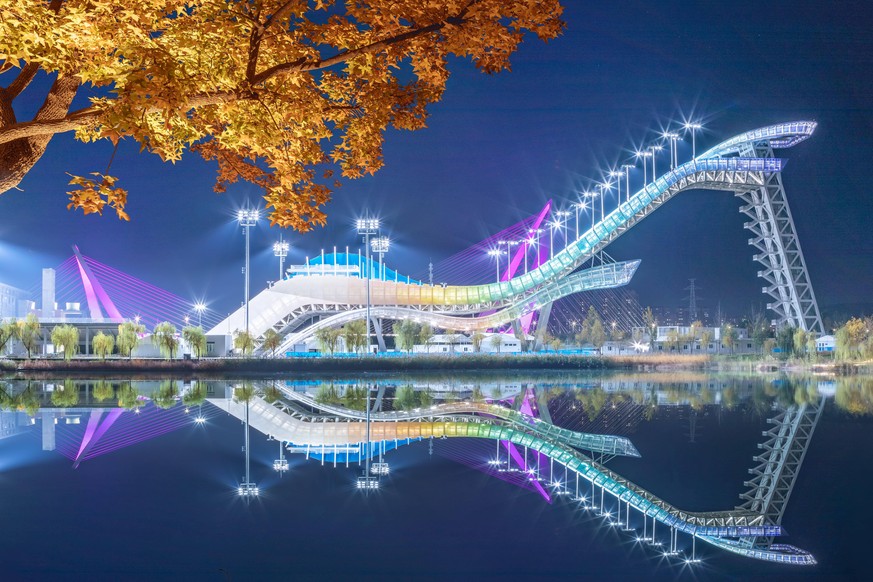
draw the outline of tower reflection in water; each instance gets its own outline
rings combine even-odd
[[[465,440],[447,448],[447,455],[537,492],[547,500],[564,499],[575,509],[599,515],[607,527],[626,532],[632,540],[649,545],[659,554],[689,563],[699,562],[697,540],[727,551],[758,560],[805,565],[816,564],[812,554],[778,540],[784,534],[781,524],[794,485],[828,396],[836,395],[837,405],[858,407],[865,396],[844,383],[799,379],[768,382],[755,379],[740,381],[701,376],[670,381],[648,375],[580,383],[565,378],[507,382],[389,382],[197,381],[125,382],[68,380],[55,381],[5,382],[2,386],[2,434],[40,429],[44,451],[56,451],[71,459],[75,468],[87,460],[186,426],[205,426],[217,414],[230,414],[244,423],[245,474],[236,488],[242,498],[258,497],[260,490],[250,471],[250,429],[279,442],[279,455],[272,468],[282,474],[290,469],[286,453],[331,466],[362,470],[355,482],[359,491],[375,491],[390,474],[389,452],[406,444],[437,439],[494,440],[493,458],[464,458],[463,450],[482,451]],[[607,424],[631,430],[663,406],[688,409],[689,438],[693,439],[697,411],[708,405],[718,410],[740,406],[769,415],[769,428],[765,431],[738,506],[721,511],[691,512],[676,507],[607,467],[615,457],[640,457],[632,439],[604,430]],[[680,553],[680,535],[691,540],[690,546]]]

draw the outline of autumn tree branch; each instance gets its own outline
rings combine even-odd
[[[439,22],[411,30],[353,49],[342,51],[331,57],[314,61],[304,58],[276,65],[252,76],[248,81],[249,87],[231,91],[203,94],[192,96],[185,105],[185,111],[209,105],[253,98],[252,89],[273,77],[283,74],[323,70],[343,63],[358,56],[376,53],[391,46],[444,29],[447,25],[462,26],[466,23],[465,16],[470,8],[481,0],[471,0],[457,15],[448,17]],[[55,119],[36,119],[32,121],[19,123],[0,129],[0,145],[22,138],[50,135],[76,130],[98,120],[103,111],[98,106],[90,106]],[[292,3],[288,2],[267,20],[267,24],[276,23],[280,14],[289,11]],[[253,65],[252,57],[257,60],[257,50],[250,52],[248,67]],[[145,113],[148,113],[160,110],[156,108]]]

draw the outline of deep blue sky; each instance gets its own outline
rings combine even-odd
[[[546,45],[531,37],[514,57],[512,73],[484,76],[466,62],[456,60],[444,100],[432,108],[429,128],[415,133],[388,133],[384,168],[376,176],[345,184],[328,207],[329,227],[305,236],[288,232],[296,262],[324,247],[356,245],[350,223],[366,206],[383,218],[395,243],[387,261],[404,272],[422,273],[431,257],[434,263],[537,211],[548,198],[571,201],[579,190],[665,126],[689,117],[706,123],[706,133],[697,139],[701,149],[744,130],[786,120],[813,119],[820,123],[814,138],[784,153],[790,160],[784,179],[819,303],[825,305],[867,301],[873,293],[873,234],[868,226],[873,207],[864,178],[873,144],[873,8],[866,2],[699,3],[626,1],[600,6],[567,0],[565,35]],[[130,191],[131,223],[66,211],[66,173],[104,171],[112,146],[78,144],[67,135],[54,138],[46,155],[16,190],[0,196],[0,280],[26,288],[37,281],[41,267],[56,265],[70,255],[69,245],[77,243],[85,254],[186,297],[203,297],[218,311],[230,310],[242,301],[243,240],[231,219],[243,200],[259,201],[259,190],[242,185],[221,196],[212,193],[214,168],[192,154],[173,167],[127,143],[118,150],[112,171]],[[681,195],[614,244],[610,254],[619,259],[643,258],[643,263],[632,285],[643,305],[680,305],[689,277],[696,277],[705,307],[720,301],[728,312],[743,313],[751,302],[764,302],[736,199],[726,193],[696,192]],[[254,237],[253,288],[276,276],[277,266],[269,248],[280,233],[263,225]],[[690,157],[690,142],[680,145],[680,160]],[[36,85],[26,111],[42,97]],[[483,258],[482,271],[492,272],[494,265]]]

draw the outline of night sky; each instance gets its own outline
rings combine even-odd
[[[649,143],[659,131],[688,119],[705,123],[705,133],[698,136],[698,152],[742,131],[787,120],[812,119],[820,123],[814,138],[782,154],[791,159],[783,177],[819,304],[826,306],[869,301],[873,287],[873,234],[868,226],[873,207],[864,178],[873,148],[873,7],[867,2],[822,3],[797,1],[710,3],[619,1],[603,6],[567,0],[564,35],[546,45],[531,37],[514,57],[512,73],[481,75],[466,61],[454,61],[445,100],[433,107],[428,129],[413,133],[388,132],[384,167],[376,176],[345,183],[328,207],[329,227],[304,236],[288,231],[294,263],[324,247],[357,245],[351,223],[366,208],[381,216],[394,243],[387,261],[404,273],[422,274],[430,258],[435,263],[538,211],[548,198],[565,206],[604,171],[624,161],[635,147]],[[176,165],[166,164],[129,142],[120,146],[111,170],[129,190],[131,223],[66,211],[67,175],[106,170],[112,144],[85,145],[61,134],[17,190],[0,195],[0,281],[28,289],[38,281],[40,268],[57,265],[71,254],[70,245],[78,244],[84,254],[185,297],[204,298],[211,308],[223,313],[242,302],[243,239],[232,218],[243,201],[259,202],[261,191],[246,184],[220,196],[212,192],[215,168],[192,154]],[[728,314],[742,315],[752,303],[764,303],[736,198],[724,192],[691,192],[672,201],[609,248],[615,259],[644,259],[632,286],[643,305],[680,306],[688,278],[697,278],[702,307],[722,306]],[[280,234],[263,221],[253,239],[253,289],[259,290],[279,269],[270,247]],[[27,118],[43,97],[45,78],[20,99],[20,115]],[[679,145],[680,162],[690,158],[690,138]],[[631,178],[634,191],[642,184],[640,169]],[[493,263],[483,256],[482,269],[493,273]],[[666,154],[659,162],[660,171],[669,167]]]

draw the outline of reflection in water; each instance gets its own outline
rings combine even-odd
[[[455,438],[493,440],[493,457],[475,459],[474,464],[494,475],[527,486],[548,500],[563,498],[578,509],[599,514],[610,527],[625,531],[635,540],[689,563],[697,560],[696,540],[754,559],[812,565],[816,560],[807,552],[779,542],[782,518],[827,397],[833,396],[836,407],[857,415],[873,412],[873,378],[728,378],[689,374],[637,374],[585,379],[569,375],[504,378],[445,379],[387,378],[383,380],[227,382],[72,380],[0,382],[3,436],[39,427],[44,450],[55,450],[72,460],[75,468],[86,460],[198,422],[224,411],[245,422],[245,476],[237,491],[245,497],[259,494],[249,469],[249,428],[279,442],[275,471],[288,471],[287,452],[336,467],[366,464],[368,482],[377,483],[389,470],[387,454],[394,448],[423,440]],[[739,507],[720,511],[692,512],[679,509],[607,467],[612,458],[640,456],[627,432],[666,409],[678,407],[689,410],[689,438],[694,440],[696,415],[708,407],[742,410],[771,418]],[[679,534],[692,539],[690,552],[680,555]]]

